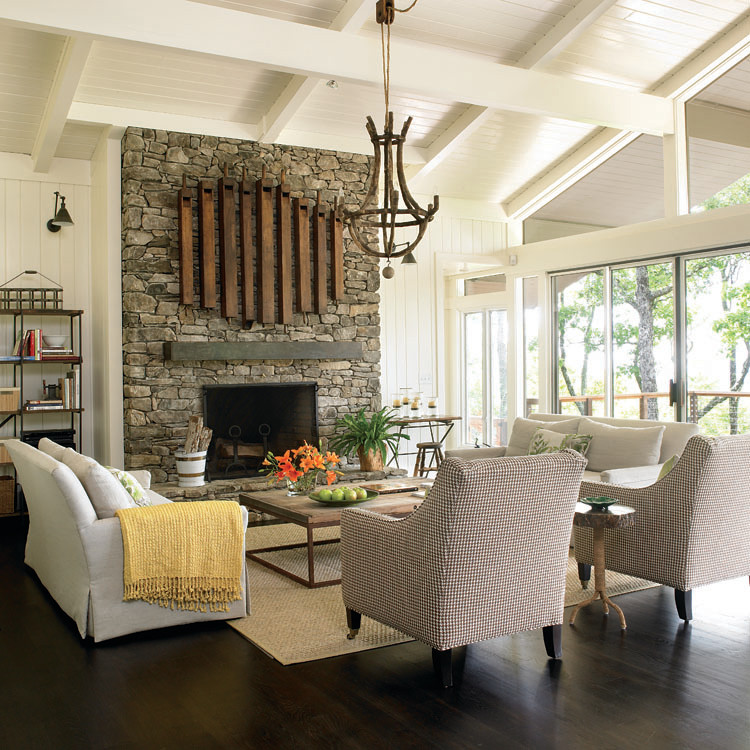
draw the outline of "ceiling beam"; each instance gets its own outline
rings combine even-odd
[[[518,67],[529,68],[540,67],[558,55],[587,29],[618,0],[580,0],[574,8],[527,52],[523,56],[517,63]]]
[[[69,0],[64,4],[35,1],[0,0],[0,18],[15,24],[56,33],[93,35],[97,38],[123,40],[244,60],[278,71],[381,86],[380,40],[197,3],[187,3],[182,0],[131,0],[125,4]],[[391,83],[394,90],[438,99],[549,116],[661,135],[672,130],[672,104],[659,97],[552,74],[525,70],[450,51],[436,45],[416,45],[396,40],[391,52],[392,66]]]
[[[259,138],[261,142],[271,143],[277,141],[282,131],[289,125],[295,115],[309,98],[317,86],[320,79],[298,75],[294,75],[281,94],[269,108],[261,121],[263,127]],[[341,32],[355,32],[359,30],[365,21],[367,16],[373,12],[372,0],[347,0],[344,6],[339,12],[331,24],[330,29]]]
[[[128,108],[79,102],[75,102],[70,107],[69,120],[106,125],[141,127],[192,133],[199,133],[213,136],[258,141],[258,130],[256,126],[246,123]],[[365,154],[372,154],[372,144],[363,129],[361,137],[342,137],[338,135],[286,130],[284,134],[284,142],[288,145]],[[403,156],[408,163],[423,164],[426,157],[423,149],[406,145]]]
[[[689,102],[687,106],[687,124],[688,136],[739,147],[750,148],[750,115],[749,111],[697,102]]]
[[[741,21],[719,37],[717,41],[680,68],[676,73],[654,89],[654,94],[661,97],[688,99],[695,96],[733,67],[750,55],[750,12],[747,12]]]
[[[510,198],[502,207],[509,219],[516,220],[523,220],[535,213],[556,197],[613,156],[638,137],[639,133],[608,128],[596,134],[575,151],[556,165],[546,171],[542,177]]]
[[[130,126],[172,131],[203,134],[211,136],[249,140],[257,140],[257,128],[253,125],[201,117],[166,113],[161,112],[79,102],[72,102],[68,116],[70,120],[97,124],[119,126]]]
[[[92,39],[68,37],[65,42],[31,153],[34,171],[44,173],[49,171],[53,158],[59,144],[72,102],[86,64],[92,44]]]
[[[432,171],[466,139],[473,133],[488,119],[492,112],[490,108],[474,105],[470,105],[446,130],[437,137],[430,146],[425,149],[426,160],[423,165],[410,172],[410,180],[424,177]]]
[[[518,61],[517,67],[527,69],[539,67],[556,56],[568,45],[578,37],[598,18],[617,1],[615,0],[581,0],[577,5]],[[491,111],[488,107],[472,105],[427,149],[427,162],[412,174],[410,179],[416,179],[426,176],[448,156],[487,119]]]

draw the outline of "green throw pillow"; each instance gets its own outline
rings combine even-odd
[[[592,439],[592,435],[578,434],[574,433],[562,434],[549,430],[540,428],[535,431],[529,446],[528,455],[537,455],[561,451],[566,448],[570,448],[584,455],[585,455],[590,445]]]
[[[121,484],[131,497],[136,506],[151,506],[152,503],[143,487],[133,475],[126,471],[107,466],[106,469],[110,471],[113,475]]]
[[[679,455],[674,455],[666,461],[662,466],[657,478],[657,481],[663,479],[666,475],[670,473],[679,459]]]

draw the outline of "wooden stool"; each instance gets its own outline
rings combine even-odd
[[[417,444],[417,453],[413,475],[422,477],[432,471],[437,471],[444,458],[440,442],[423,442]],[[426,465],[428,453],[430,453],[430,463]]]

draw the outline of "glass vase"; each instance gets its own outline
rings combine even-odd
[[[287,492],[287,496],[303,496],[308,495],[315,491],[317,484],[317,472],[308,472],[295,481],[286,478]]]

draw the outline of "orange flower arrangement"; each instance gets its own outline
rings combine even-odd
[[[303,493],[312,491],[320,474],[325,474],[328,485],[332,484],[341,473],[334,468],[340,463],[339,456],[329,450],[324,454],[316,447],[305,441],[302,446],[288,450],[281,456],[275,456],[270,450],[262,463],[265,468],[261,470],[271,475],[271,481],[286,481],[293,488]]]

